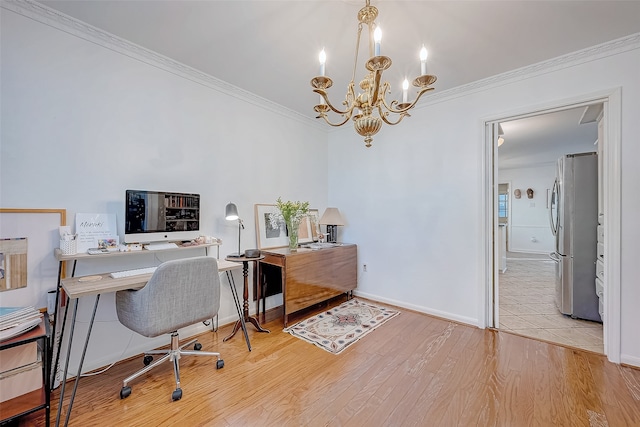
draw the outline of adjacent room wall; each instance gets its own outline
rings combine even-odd
[[[508,250],[516,252],[539,253],[551,253],[554,249],[554,238],[549,226],[549,212],[547,190],[551,190],[555,176],[555,165],[552,164],[513,169],[499,169],[499,182],[511,181],[512,188],[510,189],[509,200],[511,207],[511,215],[508,221],[509,238]],[[521,189],[521,198],[517,199],[514,195],[515,189]],[[527,192],[528,187],[534,191],[532,200],[528,198]]]
[[[75,213],[103,212],[116,214],[122,240],[125,189],[140,189],[201,193],[202,234],[222,238],[221,257],[237,250],[237,222],[224,221],[225,204],[235,202],[245,226],[242,235],[242,250],[256,247],[254,209],[255,203],[274,203],[277,198],[309,201],[313,208],[325,209],[327,194],[327,143],[324,129],[294,117],[294,113],[231,96],[203,82],[185,78],[139,58],[125,54],[2,8],[1,25],[1,51],[2,73],[0,206],[15,208],[66,208],[68,224],[73,224]],[[87,356],[86,368],[92,369],[166,343],[166,338],[149,342],[125,329],[117,320],[113,295],[105,295],[100,301],[93,337]],[[171,258],[173,254],[156,253],[127,260],[95,260],[79,263],[76,274],[81,275],[154,265]],[[227,282],[223,278],[220,320],[223,324],[238,319]],[[80,302],[77,342],[83,339],[94,300],[87,298]],[[2,305],[46,305],[46,294],[34,301],[24,301],[6,291],[2,296]],[[235,281],[241,293],[242,273],[235,272]],[[49,288],[55,288],[55,275],[53,271]],[[203,253],[194,249],[193,256]]]

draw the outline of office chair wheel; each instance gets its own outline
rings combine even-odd
[[[153,356],[147,355],[145,355],[143,361],[144,365],[147,366],[153,361]]]
[[[172,394],[172,400],[175,401],[180,400],[182,396],[182,392],[181,388],[177,388]]]
[[[216,365],[216,369],[220,369],[224,367],[224,360],[220,359],[218,359]]]
[[[203,348],[202,347],[201,343],[195,343],[194,346],[194,350],[199,351]]]
[[[120,392],[120,398],[123,399],[124,399],[130,395],[132,390],[131,387],[127,386],[123,386]]]

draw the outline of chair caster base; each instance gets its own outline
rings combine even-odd
[[[216,369],[222,369],[224,366],[224,360],[220,359],[218,359],[216,363]]]
[[[182,397],[182,392],[181,388],[177,388],[177,389],[173,391],[172,396],[172,400],[175,401],[180,400]]]
[[[120,398],[123,399],[124,399],[130,395],[132,390],[130,386],[123,386],[120,392]]]

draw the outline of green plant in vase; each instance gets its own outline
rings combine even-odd
[[[292,251],[296,251],[298,247],[298,234],[300,223],[304,217],[308,216],[309,206],[309,202],[291,201],[283,202],[280,196],[276,202],[278,213],[269,213],[269,219],[273,228],[278,228],[281,221],[285,223],[288,231],[289,243],[289,249]]]

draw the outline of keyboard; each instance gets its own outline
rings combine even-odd
[[[145,250],[160,250],[175,249],[180,247],[176,244],[171,242],[163,242],[159,243],[151,243],[144,246]]]
[[[109,273],[112,278],[121,278],[141,275],[154,273],[157,267],[149,267],[145,268],[135,269]]]

